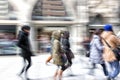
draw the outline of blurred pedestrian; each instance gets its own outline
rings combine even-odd
[[[67,67],[65,65],[67,61],[67,59],[66,61],[67,57],[66,58],[66,60],[64,57],[64,60],[62,55],[65,55],[63,50],[62,49],[60,40],[61,38],[61,31],[56,30],[56,31],[53,32],[52,37],[52,41],[53,39],[52,44],[52,53],[50,57],[48,58],[46,62],[49,62],[52,58],[53,60],[53,64],[54,64],[58,67],[54,75],[54,80],[56,80],[58,76],[59,80],[63,79],[62,78],[62,76],[64,69],[65,71]]]
[[[101,34],[100,30],[97,29],[97,31],[96,29],[93,35],[92,39],[90,43],[90,60],[92,64],[100,64],[102,66],[104,74],[106,77],[108,74],[108,72],[106,68],[105,61],[103,59],[103,55],[102,57],[103,53],[103,49],[104,47],[101,41],[101,39],[100,34]],[[91,71],[90,74],[93,74]]]
[[[70,50],[70,45],[69,38],[70,34],[69,31],[63,31],[62,33],[61,40],[62,48],[67,57],[69,64],[66,66],[71,67],[72,63],[72,59],[74,58],[74,55],[71,49]],[[69,67],[70,71],[72,70],[70,69]]]
[[[88,57],[89,59],[90,55],[90,43],[92,39],[93,33],[94,32],[92,32],[90,37],[85,37],[83,41],[81,43],[85,49],[85,57]],[[90,69],[95,69],[96,68],[96,64],[95,63],[91,63],[92,68]]]
[[[85,49],[86,52],[87,50],[87,53],[90,49],[90,41],[89,37],[85,37],[83,41],[81,43]]]
[[[114,80],[114,79],[119,73],[119,69],[120,67],[119,62],[116,58],[114,54],[111,49],[110,49],[106,43],[106,42],[112,47],[112,48],[116,48],[118,44],[119,46],[120,44],[120,39],[118,39],[118,38],[114,33],[112,27],[112,25],[108,24],[107,23],[104,27],[104,30],[102,34],[101,35],[102,39],[103,37],[102,41],[104,45],[104,52],[103,57],[105,61],[109,64],[111,70],[109,71],[108,78],[107,80]],[[105,39],[106,41],[105,43]]]
[[[63,33],[61,40],[62,48],[66,55],[70,64],[71,67],[72,64],[72,60],[74,57],[74,55],[70,48],[69,35],[69,31],[63,31],[62,35]]]
[[[53,31],[51,37],[51,42],[50,42],[51,44],[51,49],[52,47],[53,47],[54,35],[56,32],[57,31]],[[50,52],[50,56],[47,58],[46,63],[47,65],[48,61],[49,63],[52,58],[52,48]]]
[[[31,58],[32,54],[31,47],[29,39],[30,31],[30,26],[26,25],[25,25],[23,26],[22,26],[21,30],[18,35],[18,43],[17,44],[19,48],[20,46],[21,50],[21,54],[19,54],[23,57],[24,63],[24,65],[20,73],[18,74],[21,75],[24,71],[25,73],[26,78],[27,76],[27,72],[28,70],[31,66]]]

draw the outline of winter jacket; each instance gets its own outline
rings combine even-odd
[[[69,32],[68,31],[64,31],[63,34],[62,38],[61,39],[62,48],[66,55],[69,60],[72,60],[70,59],[74,58],[74,54],[72,54],[72,52],[70,48],[69,36]]]
[[[52,48],[52,53],[53,63],[59,66],[60,66],[64,65],[64,61],[63,63],[62,58],[63,51],[62,50],[60,41],[61,33],[57,31],[56,30],[52,36],[54,38]]]
[[[90,61],[93,63],[99,64],[103,64],[104,62],[102,54],[103,54],[103,46],[101,40],[100,42],[100,37],[98,35],[94,35],[90,43]]]
[[[25,57],[29,57],[33,55],[32,54],[29,40],[29,34],[27,32],[21,31],[20,31],[18,35],[18,42],[17,43],[18,47],[22,48],[21,49],[21,56]]]
[[[113,48],[117,47],[117,45],[120,45],[120,39],[118,39],[116,35],[111,31],[104,31],[101,35],[101,37],[105,39],[109,45]],[[103,39],[102,40],[102,41],[105,47],[104,50],[104,55],[103,53],[104,60],[110,62],[116,60],[116,58],[113,52],[112,51],[107,45]]]

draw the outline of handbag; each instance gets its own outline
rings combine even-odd
[[[107,45],[113,52],[114,53],[117,60],[120,60],[120,47],[117,46],[116,48],[112,48],[107,42],[104,38],[103,39]]]
[[[73,52],[70,50],[69,52],[69,56],[71,59],[75,57]]]
[[[120,60],[120,48],[118,47],[112,50],[114,52],[117,59]]]
[[[61,53],[61,58],[64,66],[67,68],[71,65],[70,64],[67,57],[65,53]]]
[[[85,56],[88,57],[90,57],[90,51],[86,51],[86,52]]]
[[[61,53],[61,59],[63,63],[66,63],[67,61],[67,57],[65,53]]]

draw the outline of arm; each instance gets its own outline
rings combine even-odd
[[[103,46],[100,40],[98,38],[96,41],[96,45],[97,49],[102,50],[103,50]]]
[[[65,52],[67,52],[69,50],[70,46],[70,45],[69,41],[65,39],[62,44],[63,46],[64,53]]]
[[[54,53],[57,53],[57,55],[60,51],[60,45],[59,41],[55,40],[53,45],[54,47]]]
[[[120,45],[120,40],[117,36],[113,35],[110,37],[113,39],[111,39],[114,44],[115,42],[116,47],[118,45]]]
[[[29,49],[23,44],[24,40],[24,35],[20,32],[18,36],[18,39],[17,46],[24,50],[28,51]]]

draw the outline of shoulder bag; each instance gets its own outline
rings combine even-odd
[[[102,38],[110,49],[112,50],[115,55],[116,59],[119,60],[120,60],[120,48],[117,46],[116,48],[112,48],[104,38]]]

